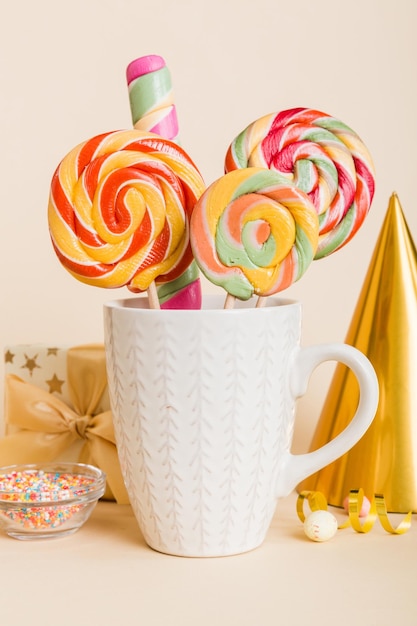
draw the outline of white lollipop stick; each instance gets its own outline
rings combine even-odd
[[[233,309],[235,304],[236,299],[237,298],[229,293],[228,294],[225,301],[224,308],[225,309]]]
[[[157,292],[155,281],[152,281],[149,286],[147,290],[147,292],[149,303],[149,308],[152,309],[160,309],[160,305]]]

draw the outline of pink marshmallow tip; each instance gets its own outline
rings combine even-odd
[[[128,85],[134,80],[139,77],[144,75],[161,69],[166,66],[165,60],[161,56],[157,55],[148,55],[146,56],[140,57],[132,61],[127,67],[126,72],[126,76]]]

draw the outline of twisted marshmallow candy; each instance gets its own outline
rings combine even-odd
[[[179,129],[170,73],[163,58],[158,55],[148,55],[134,60],[127,66],[126,75],[129,91],[129,98],[133,125],[137,129],[155,133],[179,144]],[[157,294],[161,308],[188,309],[200,309],[202,300],[201,283],[198,268],[194,260],[190,264],[181,275],[172,281],[156,280]]]

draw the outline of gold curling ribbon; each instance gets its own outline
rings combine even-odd
[[[396,528],[392,526],[388,516],[385,500],[383,494],[375,494],[371,502],[370,512],[361,523],[359,516],[362,506],[364,495],[363,489],[351,490],[349,494],[348,507],[348,520],[337,527],[343,529],[351,526],[356,532],[363,533],[369,532],[373,527],[377,518],[378,518],[382,526],[388,533],[400,535],[408,531],[411,526],[412,511],[408,512],[405,517]],[[328,506],[327,501],[323,493],[316,491],[306,491],[301,491],[297,499],[296,508],[299,519],[304,522],[306,518],[304,511],[304,506],[306,499],[312,512],[318,510],[327,510]]]
[[[107,384],[105,361],[104,346],[94,344],[69,348],[67,356],[67,366],[68,384],[73,409],[54,395],[11,374],[7,375],[5,388],[6,408],[5,414],[7,434],[0,439],[0,465],[27,463],[48,462],[57,460],[74,444],[79,441],[82,446],[76,461],[97,466],[107,474],[105,499],[114,499],[121,504],[129,503],[121,472],[115,442],[111,411],[100,411],[99,403]]]

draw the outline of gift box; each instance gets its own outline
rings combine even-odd
[[[124,504],[129,502],[119,464],[108,395],[104,345],[94,344],[69,347],[62,346],[54,347],[43,344],[7,345],[4,350],[5,364],[5,435],[0,440],[0,465],[57,461],[71,461],[92,464],[103,470],[108,478],[104,498]]]

